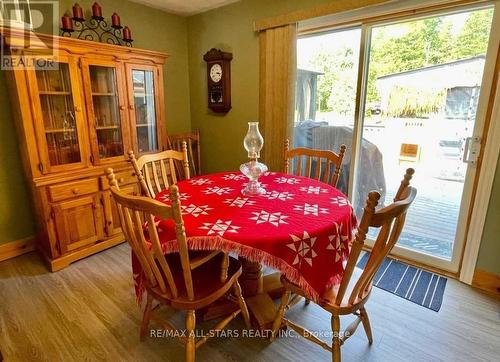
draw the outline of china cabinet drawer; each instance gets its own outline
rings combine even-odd
[[[119,186],[129,185],[132,184],[137,183],[137,179],[135,175],[134,171],[130,170],[131,171],[124,171],[115,173],[115,176]],[[100,184],[101,190],[108,190],[109,188],[109,184],[108,180],[106,176],[101,176],[100,179]]]
[[[84,180],[67,183],[51,186],[49,188],[49,195],[52,201],[56,202],[59,201],[97,192],[99,191],[97,179],[87,179],[89,180]]]

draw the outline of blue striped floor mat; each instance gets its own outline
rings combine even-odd
[[[441,306],[446,285],[448,279],[437,274],[420,269],[390,258],[385,258],[375,275],[374,282],[375,286],[422,306],[437,312]],[[364,253],[357,263],[357,267],[363,269],[368,261],[369,253]]]

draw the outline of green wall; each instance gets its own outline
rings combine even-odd
[[[0,169],[0,244],[8,241],[17,240],[34,234],[34,224],[23,168],[21,162],[17,136],[12,119],[12,115],[10,107],[8,91],[6,85],[4,72],[0,71],[0,155],[2,155]]]
[[[479,269],[500,275],[500,158],[498,162],[491,195],[482,239],[476,267]],[[494,120],[498,122],[499,120]]]
[[[296,0],[244,0],[239,2],[193,16],[188,19],[191,119],[193,129],[199,129],[201,134],[202,160],[203,172],[212,172],[237,169],[241,163],[246,162],[246,154],[243,148],[242,141],[247,129],[247,121],[258,120],[259,84],[259,43],[257,34],[253,30],[253,22],[257,20],[329,2],[325,0],[304,1]],[[233,53],[233,59],[231,63],[231,83],[232,109],[225,115],[220,115],[210,112],[207,107],[206,63],[202,56],[213,47]]]
[[[126,1],[99,0],[104,16],[108,19],[115,10],[121,16],[122,24],[130,26],[134,40],[133,47],[161,51],[169,54],[164,71],[164,82],[166,110],[167,129],[169,133],[185,132],[191,130],[189,99],[187,32],[187,19],[144,6]],[[27,185],[22,168],[17,138],[12,117],[4,73],[0,70],[0,155],[2,155],[2,163],[0,169],[0,244],[13,240],[17,240],[34,234],[34,219],[32,214]],[[70,10],[75,0],[60,1],[60,14]],[[87,0],[79,1],[80,5],[86,10],[90,8],[93,1]],[[50,27],[43,27],[40,32],[50,31]]]

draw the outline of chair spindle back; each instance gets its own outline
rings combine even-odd
[[[130,196],[120,190],[112,169],[107,169],[106,172],[111,192],[116,203],[124,235],[138,259],[146,277],[146,281],[152,288],[157,287],[170,299],[176,299],[180,293],[173,277],[172,270],[162,250],[155,222],[155,217],[165,220],[172,219],[174,223],[186,293],[189,300],[194,300],[194,294],[186,236],[180,206],[178,189],[176,185],[169,186],[171,206],[162,203],[148,197]],[[145,236],[144,228],[147,228],[148,240]]]
[[[354,304],[357,299],[370,292],[374,276],[384,259],[390,252],[396,243],[404,226],[407,211],[410,206],[416,197],[417,191],[414,187],[408,186],[415,170],[408,168],[397,194],[397,199],[391,204],[379,210],[375,211],[381,195],[375,191],[370,192],[367,199],[365,208],[355,236],[345,270],[336,298],[336,304],[341,304],[353,273],[366,238],[369,227],[374,227],[380,229],[376,240],[364,269],[357,281],[349,297],[349,304]]]
[[[142,193],[146,196],[153,198],[160,192],[166,189],[171,185],[177,183],[178,180],[176,171],[175,162],[182,162],[182,168],[185,175],[178,175],[183,179],[190,179],[189,163],[187,153],[187,146],[184,141],[182,144],[182,152],[171,150],[164,151],[159,153],[143,155],[138,159],[136,159],[133,151],[129,151],[129,157],[142,189]]]
[[[340,147],[340,151],[337,155],[335,152],[327,150],[317,150],[306,148],[296,148],[291,150],[289,149],[290,145],[289,140],[285,140],[284,163],[284,169],[285,173],[290,173],[290,167],[293,167],[292,173],[299,176],[304,176],[318,180],[336,187],[341,171],[342,162],[346,151],[346,146],[342,144]],[[315,166],[313,169],[313,159],[315,162]],[[293,165],[290,165],[290,159]]]
[[[170,144],[173,150],[182,151],[182,142],[186,142],[187,146],[188,154],[190,162],[190,168],[191,176],[197,176],[201,175],[201,160],[200,139],[200,135],[199,130],[195,130],[192,132],[179,134],[169,135]]]

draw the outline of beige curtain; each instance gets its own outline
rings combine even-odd
[[[284,152],[284,140],[290,136],[293,123],[294,107],[296,63],[297,24],[291,24],[265,30],[259,33],[260,47],[260,105],[259,109],[260,127],[264,137],[263,159],[271,171],[282,171],[284,164],[283,156]]]

